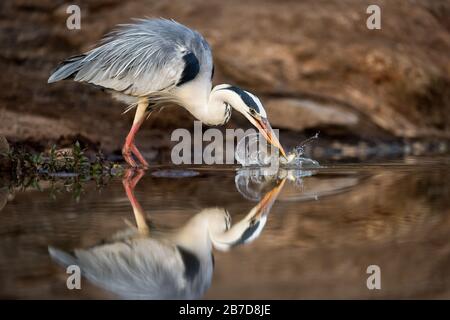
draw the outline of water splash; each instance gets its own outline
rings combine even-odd
[[[252,133],[243,137],[238,143],[236,148],[235,157],[237,161],[244,167],[251,166],[261,166],[268,165],[272,159],[272,155],[268,152],[268,148],[260,148],[260,133]]]
[[[315,135],[309,138],[308,138],[300,143],[299,145],[294,148],[294,153],[299,156],[303,155],[305,151],[304,149],[306,145],[310,144],[312,141],[319,138],[319,133],[321,132],[317,132]]]
[[[286,158],[279,155],[278,152],[272,152],[271,148],[268,148],[266,142],[260,139],[265,139],[258,133],[252,133],[245,136],[238,142],[235,154],[235,158],[243,167],[256,166],[267,166],[277,161],[283,167],[302,167],[318,167],[321,165],[315,160],[304,157],[305,147],[307,145],[319,137],[319,132],[313,136],[303,141],[290,152],[288,153]]]
[[[303,179],[312,176],[316,173],[310,170],[292,169],[282,169],[274,173],[266,168],[262,167],[258,167],[256,168],[242,168],[237,171],[235,178],[235,186],[239,193],[249,200],[254,201],[259,201],[266,191],[272,187],[277,180],[282,179],[286,179],[292,182],[298,189],[303,189]]]

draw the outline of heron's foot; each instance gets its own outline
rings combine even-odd
[[[131,146],[131,150],[132,152],[136,157],[140,163],[141,167],[146,168],[150,167],[148,163],[143,156],[137,148],[135,144],[133,143]]]
[[[149,166],[148,162],[147,162],[134,143],[129,143],[131,144],[125,144],[122,150],[122,154],[126,162],[133,168],[142,168],[147,169]],[[137,163],[133,157],[134,155],[137,159],[138,161]]]
[[[128,145],[124,145],[123,149],[122,150],[122,154],[124,158],[124,159],[130,166],[134,168],[138,168],[138,166],[136,162],[133,158],[131,147]]]

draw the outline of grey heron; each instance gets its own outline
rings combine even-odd
[[[191,299],[200,298],[210,286],[214,263],[212,249],[227,250],[235,246],[250,242],[257,238],[263,229],[271,208],[284,184],[284,180],[279,181],[239,222],[232,224],[230,216],[225,209],[215,207],[203,209],[187,221],[182,227],[172,230],[151,229],[147,224],[144,211],[135,198],[133,190],[143,173],[142,169],[134,178],[132,171],[127,171],[123,183],[133,209],[136,225],[121,231],[102,244],[86,249],[77,249],[71,254],[49,246],[49,253],[56,262],[65,266],[78,264],[83,275],[94,284],[114,293],[123,298],[134,299]]]
[[[125,159],[133,168],[139,165],[133,158],[133,154],[141,165],[148,166],[146,161],[135,145],[134,140],[137,132],[145,119],[154,110],[169,103],[178,105],[185,108],[196,118],[206,125],[224,125],[230,118],[232,108],[244,115],[261,133],[267,141],[279,149],[285,157],[285,152],[271,127],[265,110],[260,100],[253,94],[233,85],[223,84],[212,87],[212,80],[214,72],[212,53],[209,45],[201,34],[173,20],[159,19],[136,19],[135,23],[120,25],[103,39],[97,47],[85,53],[68,58],[59,64],[48,79],[48,83],[69,79],[80,82],[85,82],[102,88],[111,93],[113,97],[130,105],[126,110],[136,109],[133,124],[124,144],[122,152]]]

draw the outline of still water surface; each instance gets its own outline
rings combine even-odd
[[[0,298],[81,299],[141,298],[147,299],[188,298],[237,298],[250,299],[269,298],[450,298],[450,175],[448,159],[410,159],[402,161],[367,165],[343,164],[308,170],[279,171],[278,176],[264,176],[262,171],[224,167],[196,168],[152,167],[140,180],[136,173],[124,185],[121,179],[114,179],[99,190],[94,182],[86,183],[78,200],[69,192],[54,192],[48,183],[40,183],[41,189],[11,190],[6,186],[0,188],[0,256]],[[67,290],[67,264],[77,264],[82,268],[81,290]],[[381,290],[367,290],[368,265],[378,265],[381,270]]]

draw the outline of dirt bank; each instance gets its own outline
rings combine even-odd
[[[88,86],[69,82],[48,85],[46,81],[50,72],[61,59],[87,50],[116,24],[129,22],[132,17],[161,17],[172,18],[200,31],[212,45],[216,67],[215,85],[223,82],[237,84],[259,95],[267,108],[274,127],[282,128],[287,141],[297,141],[302,134],[317,130],[330,139],[382,141],[413,139],[431,141],[450,140],[450,26],[447,18],[450,13],[449,1],[362,1],[358,0],[294,1],[199,1],[138,1],[100,0],[79,1],[82,15],[81,30],[67,30],[66,25],[66,3],[62,1],[5,0],[0,3],[0,87],[0,132],[11,141],[36,141],[44,145],[65,137],[70,140],[79,135],[108,151],[118,150],[131,122],[131,115],[121,116],[123,106],[104,93]],[[138,138],[146,151],[168,147],[171,130],[177,127],[192,128],[192,118],[184,110],[168,109],[151,117]],[[366,26],[366,6],[375,3],[381,6],[381,30],[368,30]],[[247,125],[240,116],[234,115],[228,126]]]

